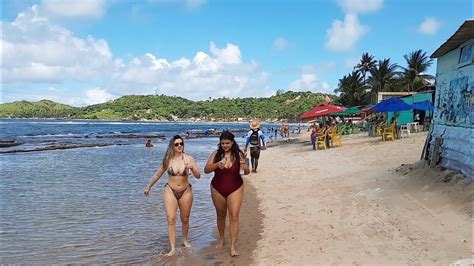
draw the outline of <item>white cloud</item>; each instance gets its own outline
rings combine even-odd
[[[224,64],[238,64],[242,63],[241,54],[241,52],[238,46],[231,44],[227,44],[226,48],[222,49],[217,48],[213,42],[211,42],[211,45],[210,50],[214,56],[216,56],[218,61],[219,61]]]
[[[360,38],[368,32],[368,27],[360,24],[356,14],[346,14],[344,22],[337,20],[333,21],[331,28],[327,30],[327,40],[325,45],[328,50],[338,52],[344,52],[352,50],[354,46]]]
[[[105,14],[106,4],[105,0],[66,0],[43,0],[41,6],[47,13],[55,16],[67,18],[100,18]]]
[[[289,42],[285,39],[281,37],[278,38],[274,40],[272,50],[275,52],[279,52],[284,50],[289,46]]]
[[[112,94],[109,93],[105,90],[98,87],[96,88],[87,90],[86,93],[85,104],[89,105],[93,104],[97,104],[109,101],[115,98]]]
[[[237,45],[231,44],[227,44],[225,48],[219,48],[211,41],[209,49],[211,54],[201,51],[197,52],[192,59],[182,58],[175,61],[169,62],[165,59],[158,59],[150,54],[139,58],[134,58],[130,64],[125,67],[122,79],[119,83],[124,83],[135,84],[135,87],[147,88],[156,86],[158,94],[177,95],[191,99],[206,99],[210,96],[213,98],[224,97],[236,97],[246,95],[255,95],[264,92],[260,91],[268,85],[268,75],[261,73],[256,73],[258,66],[255,62],[243,63],[240,49]],[[160,67],[156,67],[156,62],[160,62]]]
[[[115,66],[106,40],[91,38],[83,39],[75,37],[73,33],[62,27],[52,23],[46,18],[39,15],[37,5],[19,14],[13,22],[2,22],[1,46],[3,79],[1,84],[36,82],[62,82],[69,79],[76,80],[86,80],[97,79],[108,73]]]
[[[294,81],[289,84],[288,89],[294,91],[308,91],[328,93],[332,93],[329,83],[325,81],[319,79],[315,68],[310,66],[302,67],[302,72],[300,78]]]
[[[374,12],[380,9],[383,5],[384,0],[338,0],[339,5],[343,8],[346,13],[367,13]]]
[[[124,95],[135,94],[151,94],[155,92],[168,95],[176,95],[195,100],[223,97],[263,96],[268,94],[269,75],[259,71],[259,65],[254,61],[244,62],[241,50],[238,45],[229,43],[219,48],[214,42],[210,42],[209,51],[197,51],[192,59],[184,57],[174,60],[159,57],[152,53],[146,53],[128,60],[114,57],[106,40],[91,37],[77,38],[74,33],[38,14],[38,10],[35,6],[21,14],[12,22],[2,22],[1,46],[2,58],[2,85],[3,99],[8,101],[25,99],[32,100],[47,98],[76,106],[100,102]],[[58,91],[45,89],[53,87]]]
[[[436,34],[438,31],[440,27],[441,23],[437,20],[435,18],[429,17],[428,17],[421,23],[418,29],[420,30],[418,31],[424,34]]]

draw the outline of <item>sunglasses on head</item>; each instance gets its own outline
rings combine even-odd
[[[175,148],[176,147],[180,146],[184,146],[184,143],[182,142],[176,142],[178,143],[174,143]]]

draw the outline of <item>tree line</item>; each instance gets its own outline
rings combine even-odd
[[[188,120],[225,121],[235,121],[240,118],[245,119],[259,118],[266,120],[279,120],[298,121],[301,114],[309,110],[315,105],[325,101],[337,101],[337,96],[322,93],[283,91],[279,90],[274,96],[263,98],[238,98],[232,99],[226,98],[212,99],[201,101],[194,101],[180,97],[161,95],[134,95],[124,96],[112,101],[83,107],[74,107],[47,100],[36,102],[21,101],[10,103],[0,104],[0,117],[5,118],[56,118],[81,119],[128,120]]]
[[[338,86],[334,92],[339,95],[337,103],[344,106],[357,106],[366,105],[373,102],[379,92],[414,92],[418,91],[427,85],[433,83],[434,77],[430,75],[426,74],[426,72],[433,62],[426,53],[420,49],[404,55],[406,66],[402,66],[391,62],[390,58],[386,58],[381,60],[376,60],[374,56],[368,53],[363,53],[359,63],[354,68],[352,72],[342,77],[339,81]]]

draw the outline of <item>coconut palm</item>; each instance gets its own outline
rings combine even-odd
[[[435,78],[431,75],[425,74],[426,72],[433,62],[423,50],[419,49],[419,50],[412,52],[407,55],[404,55],[407,65],[407,67],[402,67],[403,71],[403,78],[406,82],[407,88],[408,86],[408,91],[416,91],[420,88],[430,83]]]
[[[371,91],[373,97],[379,92],[385,91],[388,86],[394,79],[398,74],[397,70],[399,66],[395,63],[391,64],[390,59],[385,59],[383,60],[379,60],[375,68],[370,70],[371,76],[369,79],[369,83],[371,84]]]
[[[341,105],[350,106],[355,106],[362,105],[367,103],[366,93],[364,89],[363,79],[359,71],[353,71],[352,73],[344,76],[339,81],[338,87],[335,91],[335,93],[340,93],[340,97],[339,102]]]
[[[369,55],[368,53],[363,53],[359,63],[354,67],[354,69],[361,72],[363,77],[363,81],[365,85],[366,82],[366,73],[368,72],[376,66],[376,62],[373,55]]]

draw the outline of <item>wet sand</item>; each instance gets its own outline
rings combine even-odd
[[[178,255],[167,258],[162,256],[151,259],[151,265],[215,265],[249,265],[254,264],[253,257],[253,252],[256,248],[258,242],[261,238],[262,228],[262,221],[263,217],[260,211],[255,188],[249,184],[249,179],[253,177],[249,175],[244,177],[244,197],[240,215],[240,228],[238,238],[238,247],[239,256],[235,257],[230,257],[230,226],[227,219],[225,239],[227,245],[221,249],[216,248],[218,236],[217,228],[214,223],[215,229],[214,237],[216,240],[210,246],[199,249],[192,247],[189,249],[179,248],[183,254]]]

